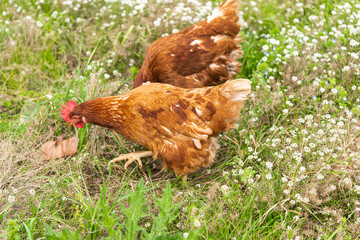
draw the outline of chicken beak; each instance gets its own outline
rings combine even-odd
[[[67,127],[71,127],[73,124],[74,123],[70,122],[67,124]]]

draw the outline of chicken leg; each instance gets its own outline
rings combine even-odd
[[[182,182],[185,184],[187,184],[187,175],[182,175],[181,178],[182,178]]]
[[[110,161],[109,164],[114,163],[118,161],[120,161],[128,159],[128,160],[125,164],[125,170],[132,162],[137,161],[137,162],[141,170],[142,168],[142,163],[140,159],[140,158],[145,157],[151,156],[153,155],[152,151],[144,151],[140,152],[136,152],[127,154],[123,154],[116,158]]]

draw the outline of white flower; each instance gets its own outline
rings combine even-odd
[[[53,96],[48,94],[47,96],[46,94],[47,99],[51,100],[53,97]]]
[[[354,47],[359,45],[359,42],[356,41],[352,39],[350,41],[350,45]]]
[[[189,233],[185,232],[186,233],[183,233],[184,240],[185,239],[188,237]]]
[[[336,88],[333,88],[331,91],[332,93],[337,94],[338,92]]]
[[[352,53],[350,54],[353,59],[359,59],[359,55],[355,53]]]
[[[283,192],[285,193],[283,194],[289,195],[290,194],[290,190],[289,189],[285,189]]]
[[[325,177],[321,174],[318,174],[317,177],[318,180],[321,180]]]
[[[252,1],[251,0],[250,4],[253,8],[254,7],[256,6],[256,2]]]
[[[354,190],[358,193],[356,194],[360,194],[360,186],[359,185],[355,185],[354,187],[355,189]]]
[[[315,15],[311,15],[310,17],[309,15],[309,20],[313,22],[317,20],[318,18],[319,17]]]
[[[271,170],[273,166],[273,163],[271,162],[266,162],[266,167]]]
[[[105,79],[107,79],[111,76],[109,74],[105,73],[104,75]]]
[[[301,9],[303,8],[303,3],[301,2],[299,2],[295,4],[296,8]]]
[[[195,219],[194,222],[194,227],[198,228],[199,227],[201,226],[200,221],[197,219]]]
[[[293,81],[297,81],[299,79],[295,76],[294,77],[293,75],[291,80]]]
[[[294,148],[298,147],[297,143],[293,143],[290,145],[293,149]]]
[[[347,71],[351,68],[348,66],[344,66],[342,70],[345,71]]]
[[[283,184],[284,183],[288,182],[288,180],[286,176],[283,176],[281,180],[282,180]]]
[[[58,13],[57,11],[54,11],[51,16],[52,18],[56,18]]]
[[[295,194],[295,199],[299,200],[303,199],[302,198],[300,194]]]
[[[339,127],[343,127],[344,126],[344,122],[340,121],[337,123],[338,128]]]
[[[272,178],[272,176],[269,172],[265,177],[266,179],[271,180]]]
[[[318,191],[314,188],[312,188],[309,192],[310,194],[315,195],[317,192]]]
[[[8,201],[11,203],[15,201],[15,197],[11,195],[8,197]]]
[[[352,182],[350,178],[346,178],[343,180],[345,184],[350,185],[351,185]]]
[[[35,195],[35,190],[34,189],[30,189],[29,192],[31,195]]]
[[[40,21],[36,21],[37,28],[38,27],[40,28],[43,27],[43,25]]]
[[[286,114],[288,113],[288,109],[283,109],[283,113]]]
[[[230,188],[230,187],[226,185],[222,185],[220,189],[221,190],[223,194],[227,194],[229,192]]]
[[[263,45],[262,48],[264,52],[265,50],[265,52],[269,50],[269,47],[267,45]]]
[[[280,41],[278,40],[276,40],[272,38],[271,38],[267,40],[269,41],[268,42],[273,45],[279,45]]]

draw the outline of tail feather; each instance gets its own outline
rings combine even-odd
[[[224,96],[228,99],[235,102],[240,101],[244,101],[247,99],[247,95],[249,95],[251,91],[251,84],[249,80],[245,79],[236,79],[238,80],[234,80],[228,81],[221,86],[220,90],[223,96]]]
[[[242,41],[242,37],[238,34],[240,30],[240,25],[238,22],[239,19],[238,14],[238,4],[236,0],[227,0],[222,3],[219,7],[214,10],[211,16],[206,20],[210,27],[209,28],[214,30],[215,35],[211,37],[219,46],[219,48],[226,46],[226,50],[217,57],[223,58],[221,59],[216,58],[214,62],[216,62],[219,66],[223,66],[224,70],[222,71],[218,68],[214,70],[210,69],[210,70],[214,76],[218,76],[218,79],[225,80],[235,77],[240,70],[241,63],[236,60],[241,58],[243,54],[242,47],[239,45]],[[222,62],[225,61],[225,64]]]
[[[224,1],[219,7],[214,9],[211,16],[208,17],[207,21],[210,22],[216,18],[220,17],[229,19],[231,21],[237,22],[239,18],[237,14],[237,10],[238,4],[236,0],[227,0],[229,1]]]
[[[217,94],[220,94],[221,96],[217,95],[218,101],[211,101],[214,105],[215,111],[211,112],[207,111],[207,103],[205,106],[202,110],[203,110],[204,114],[209,114],[206,119],[209,123],[209,127],[213,130],[213,134],[216,135],[222,131],[226,131],[237,126],[239,119],[241,110],[247,98],[251,91],[250,81],[245,79],[239,79],[235,80],[230,80],[226,82],[222,85],[215,87]]]

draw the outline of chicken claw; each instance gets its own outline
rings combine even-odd
[[[128,159],[128,160],[125,164],[125,169],[127,169],[127,168],[132,162],[137,161],[138,164],[140,169],[142,169],[142,163],[140,159],[140,158],[145,157],[151,156],[153,155],[152,151],[141,151],[143,152],[138,152],[126,154],[123,154],[116,158],[110,161],[109,164],[114,163],[118,161],[120,161]]]

